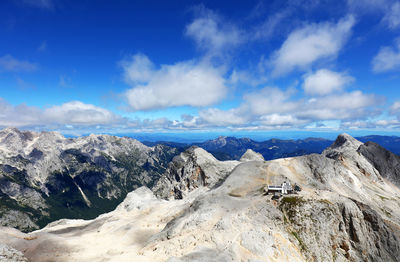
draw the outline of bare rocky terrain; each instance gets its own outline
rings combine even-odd
[[[0,228],[0,241],[20,259],[26,258],[30,261],[166,261],[172,262],[197,261],[388,261],[400,261],[400,189],[397,185],[400,179],[398,168],[386,166],[397,162],[397,157],[376,145],[364,144],[343,133],[323,154],[313,154],[305,156],[264,161],[252,151],[241,161],[224,163],[209,156],[207,152],[198,148],[192,148],[173,159],[160,181],[166,182],[153,188],[154,192],[146,187],[141,187],[128,194],[124,201],[113,211],[99,216],[92,220],[58,220],[37,231],[24,233],[9,227]],[[299,185],[302,190],[297,194],[286,195],[274,200],[271,195],[265,195],[264,187],[269,184],[279,184],[284,180]]]
[[[176,149],[161,145],[148,147],[131,138],[123,138],[105,135],[93,135],[77,138],[66,138],[57,132],[41,132],[21,131],[14,128],[7,128],[0,131],[0,225],[14,227],[24,231],[30,231],[44,226],[48,223],[61,218],[94,218],[103,213],[113,210],[126,196],[128,192],[144,185],[150,187],[157,181],[166,170],[171,159],[178,153]]]

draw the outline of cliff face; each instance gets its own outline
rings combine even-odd
[[[8,128],[0,131],[0,224],[14,227],[27,231],[35,229],[57,219],[64,218],[93,218],[102,213],[110,211],[116,207],[125,197],[127,193],[138,187],[145,185],[151,187],[165,171],[172,157],[177,154],[175,149],[164,146],[147,147],[133,139],[116,137],[104,135],[94,135],[73,139],[68,139],[55,132],[46,132],[38,133]]]
[[[344,134],[321,154],[267,161],[251,161],[235,162],[234,168],[229,165],[231,171],[221,179],[216,171],[226,169],[227,163],[220,163],[198,148],[192,148],[174,159],[163,176],[168,182],[167,188],[176,188],[185,193],[178,197],[166,190],[166,197],[175,198],[169,201],[156,197],[149,188],[142,187],[130,193],[117,209],[92,220],[63,220],[57,221],[40,230],[27,234],[8,228],[0,228],[0,241],[21,252],[31,261],[94,261],[98,260],[121,261],[167,261],[171,262],[206,261],[400,261],[400,189],[390,180],[390,175],[383,175],[375,162],[361,152],[366,145]],[[299,185],[302,190],[297,194],[283,196],[276,200],[265,194],[264,187],[269,184],[278,184],[284,180]],[[215,184],[206,182],[208,177],[216,177]],[[196,171],[197,166],[201,168],[203,175]]]
[[[240,163],[239,161],[219,161],[209,153],[203,149],[198,147],[192,147],[174,158],[164,175],[160,179],[155,186],[153,190],[158,197],[166,199],[182,199],[190,192],[198,188],[205,187],[212,188],[224,179],[231,172],[234,167]]]
[[[400,187],[400,157],[385,149],[379,145],[375,143],[371,142],[367,142],[360,146],[357,151],[367,159],[378,171],[380,175],[399,187]]]

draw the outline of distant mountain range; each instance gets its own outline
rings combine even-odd
[[[251,149],[256,152],[261,153],[266,160],[305,155],[313,153],[320,153],[335,141],[322,138],[310,138],[294,140],[271,139],[261,142],[246,138],[239,138],[223,136],[218,137],[218,138],[200,143],[194,143],[190,144],[173,142],[157,141],[159,142],[150,142],[144,141],[143,144],[150,146],[161,144],[175,148],[179,151],[183,151],[191,146],[196,145],[206,150],[219,160],[239,160],[241,156],[245,153],[247,149]],[[355,138],[362,142],[367,142],[369,141],[377,143],[394,153],[400,156],[400,137],[394,136],[387,136],[371,135],[369,136],[357,137]]]

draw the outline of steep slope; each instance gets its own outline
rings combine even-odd
[[[225,178],[239,162],[237,161],[220,161],[203,149],[198,147],[193,146],[173,159],[166,172],[158,181],[153,190],[158,197],[166,199],[182,199],[190,192],[200,187],[205,187],[212,188]]]
[[[360,146],[357,151],[362,155],[379,171],[380,175],[399,187],[400,187],[400,157],[385,149],[379,145],[373,142],[367,142]]]
[[[201,192],[194,190],[182,199],[167,201],[155,197],[149,189],[142,187],[131,193],[116,210],[89,221],[77,220],[59,220],[40,230],[26,235],[10,228],[0,228],[0,241],[20,251],[31,261],[162,261],[175,262],[198,261],[384,261],[400,261],[400,189],[383,177],[370,161],[357,151],[363,144],[343,133],[324,153],[269,161],[247,161],[237,165],[221,184],[213,189]],[[300,194],[285,196],[273,201],[270,195],[265,195],[263,189],[265,185],[279,183],[285,180],[302,187]]]
[[[254,150],[248,149],[242,156],[240,159],[240,161],[244,162],[245,161],[264,161],[264,160],[263,156],[259,153],[252,151]]]
[[[395,154],[400,155],[400,137],[396,136],[390,136],[372,135],[368,135],[370,136],[356,137],[359,141],[360,141],[364,143],[369,142],[373,142],[378,144],[391,152]]]
[[[160,145],[152,147],[148,147],[133,139],[116,137],[104,135],[94,135],[72,139],[67,139],[55,132],[43,132],[39,133],[19,130],[14,128],[8,128],[0,131],[0,224],[14,227],[27,231],[41,227],[52,221],[62,218],[93,218],[102,213],[112,210],[125,198],[126,194],[134,189],[143,185],[151,187],[165,171],[169,162],[177,153],[176,149]]]

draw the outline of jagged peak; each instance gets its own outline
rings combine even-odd
[[[358,148],[362,143],[348,134],[347,133],[343,133],[339,135],[338,136],[334,142],[334,143],[329,147],[333,149],[341,147],[346,147],[346,148],[350,147],[355,149],[359,149]]]
[[[12,133],[16,132],[20,132],[20,130],[18,128],[14,127],[7,127],[1,130],[0,131],[1,132]]]
[[[336,159],[341,155],[344,153],[352,155],[357,154],[357,150],[363,143],[354,138],[348,134],[347,133],[343,133],[338,136],[334,142],[330,147],[326,148],[322,154],[330,158]]]
[[[247,150],[242,156],[240,159],[240,161],[263,161],[265,160],[263,156],[259,153],[256,152],[251,149],[247,149]]]
[[[36,132],[19,130],[18,128],[14,127],[8,127],[1,130],[0,131],[0,137],[6,137],[10,136],[17,137],[23,141],[27,140],[31,140],[37,134]]]
[[[192,146],[180,154],[181,157],[186,160],[189,155],[195,156],[197,160],[203,160],[214,161],[218,161],[214,156],[207,151],[200,147],[196,146]]]

